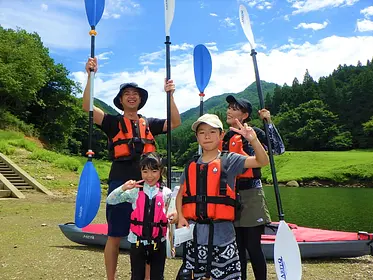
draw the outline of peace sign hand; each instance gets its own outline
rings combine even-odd
[[[122,189],[123,191],[132,189],[136,187],[137,188],[143,187],[140,185],[139,184],[145,181],[143,180],[138,181],[134,180],[128,180],[124,185],[123,183]]]
[[[253,128],[248,126],[247,123],[246,123],[242,125],[240,121],[237,119],[235,119],[237,126],[238,124],[239,129],[232,127],[230,127],[230,130],[240,134],[250,142],[255,141],[257,138],[257,136]]]

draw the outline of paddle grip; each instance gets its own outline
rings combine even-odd
[[[89,134],[88,141],[88,151],[92,151],[92,147],[93,127],[93,111],[94,91],[94,70],[92,67],[90,70],[91,81],[90,82],[90,97],[89,104],[90,102],[89,121],[89,126],[88,130]],[[92,32],[93,31],[95,31],[95,27],[91,25],[91,32],[90,31],[91,37],[91,58],[94,58],[95,52],[95,32]],[[93,157],[93,153],[87,153],[88,157],[88,160],[91,161]]]
[[[274,187],[276,198],[277,208],[279,217],[279,221],[284,220],[284,215],[281,200],[278,184],[275,166],[274,158],[269,135],[269,131],[268,124],[266,120],[263,120],[264,127],[267,140],[268,151],[271,170],[271,171]],[[264,109],[264,100],[261,85],[258,67],[256,57],[257,52],[253,49],[252,49],[250,54],[252,57],[253,61],[256,80],[256,84],[258,93],[259,100],[261,109]]]

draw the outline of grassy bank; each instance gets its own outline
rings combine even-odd
[[[37,180],[47,187],[51,190],[67,191],[71,189],[76,189],[82,169],[87,160],[85,157],[65,155],[44,149],[41,143],[37,140],[25,137],[23,134],[17,132],[0,130],[0,152],[6,155],[17,164]],[[108,178],[110,167],[110,162],[101,160],[94,160],[94,164],[101,180],[104,186]]]
[[[297,152],[289,151],[280,156],[275,156],[276,173],[280,182],[286,182],[292,180],[303,182],[308,182],[313,180],[326,181],[345,184],[351,182],[358,182],[371,185],[373,181],[373,150],[350,150],[352,151],[334,152],[336,151],[318,152],[312,152],[308,151],[302,152]],[[272,182],[269,165],[263,169],[263,177],[265,181]]]

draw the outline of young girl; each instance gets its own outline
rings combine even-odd
[[[142,177],[141,181],[130,180],[110,193],[107,199],[107,204],[116,204],[124,202],[128,202],[132,203],[133,210],[131,217],[130,232],[128,236],[128,240],[131,244],[130,256],[132,277],[131,280],[144,280],[145,276],[145,263],[150,264],[150,279],[155,280],[164,280],[164,270],[166,255],[166,238],[168,219],[176,219],[176,212],[166,215],[171,195],[171,190],[163,185],[162,178],[163,167],[161,159],[157,153],[152,152],[142,156],[140,160],[140,168]]]

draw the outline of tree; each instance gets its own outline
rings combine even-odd
[[[37,92],[48,82],[48,68],[54,63],[49,56],[48,51],[43,45],[40,38],[36,33],[30,34],[23,30],[17,30],[5,29],[0,26],[0,94],[1,106],[5,107],[13,114],[18,115],[21,119],[25,119],[25,107],[35,100]]]
[[[337,116],[331,112],[327,110],[325,104],[319,100],[313,100],[302,104],[296,108],[278,116],[278,126],[280,131],[289,150],[318,150],[335,149],[329,142],[342,131],[342,128],[336,124]]]

